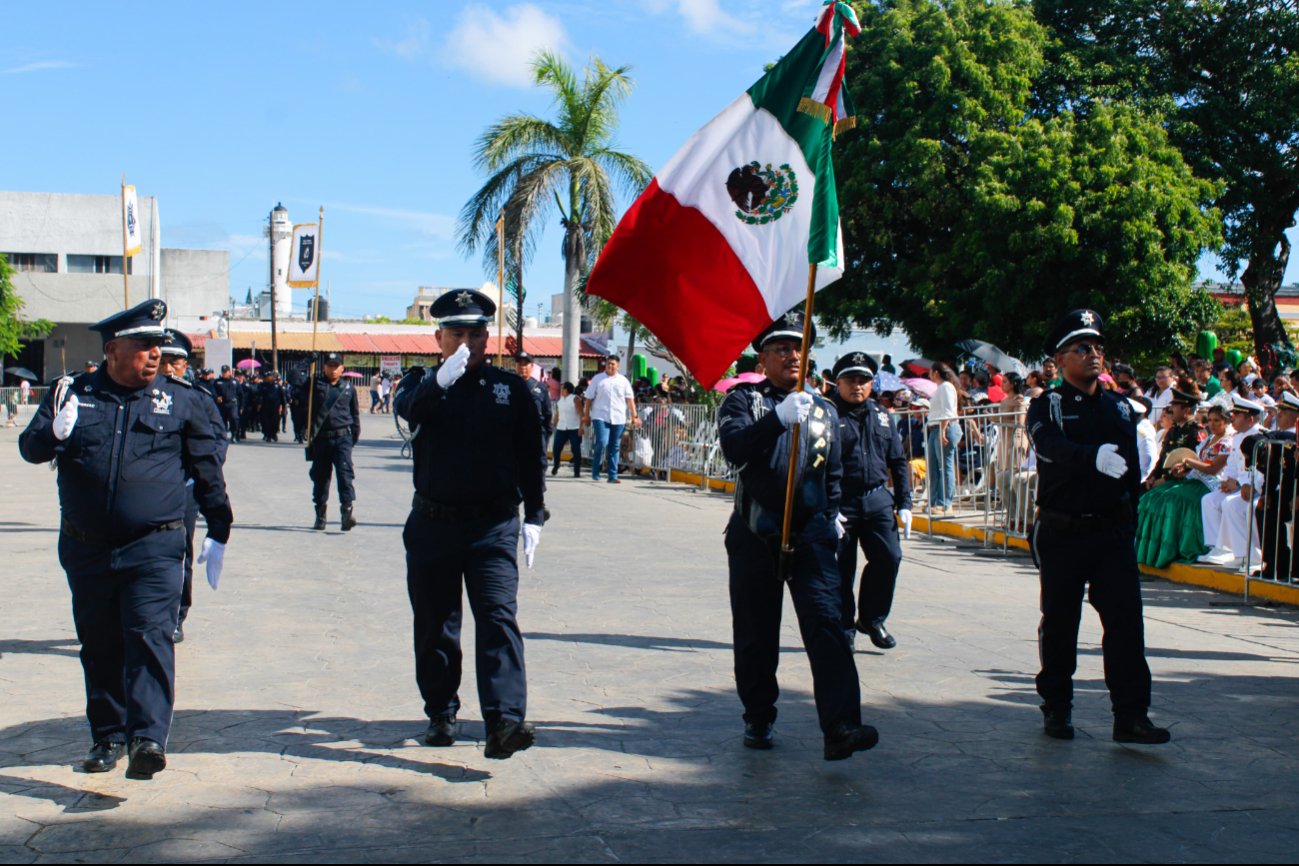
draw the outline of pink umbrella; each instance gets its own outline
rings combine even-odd
[[[353,378],[360,379],[365,377],[362,374],[354,372],[349,372],[342,373],[342,377]]]
[[[911,390],[927,398],[931,397],[936,393],[938,386],[932,380],[914,377],[902,379],[903,384]]]
[[[725,393],[737,385],[743,383],[760,383],[766,378],[763,374],[755,372],[742,373],[737,376],[720,380],[711,390]]]
[[[253,359],[245,359],[236,364],[236,369],[244,370],[261,367],[261,363]]]

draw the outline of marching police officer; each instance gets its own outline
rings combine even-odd
[[[839,760],[873,747],[879,739],[875,728],[861,723],[860,688],[851,643],[842,626],[842,607],[836,553],[842,470],[837,412],[830,403],[799,388],[799,362],[802,349],[803,316],[793,310],[771,324],[752,342],[766,381],[733,387],[718,412],[722,453],[740,469],[734,510],[726,530],[737,690],[744,707],[745,747],[768,750],[774,745],[773,726],[777,716],[777,672],[784,587],[778,564],[793,426],[800,424],[800,446],[791,539],[794,549],[785,574],[812,669],[816,707],[823,735],[825,760]]]
[[[277,382],[277,374],[273,371],[268,371],[264,374],[262,383],[258,391],[258,402],[260,414],[261,431],[265,442],[278,442],[278,436],[280,429],[280,419],[284,412],[284,402],[283,393]]]
[[[840,446],[843,468],[841,520],[845,532],[839,543],[838,558],[843,604],[843,626],[852,638],[855,630],[867,635],[876,647],[889,650],[897,644],[884,625],[891,609],[902,554],[895,511],[909,537],[912,514],[908,464],[899,433],[888,411],[873,397],[873,384],[878,365],[869,354],[858,352],[841,357],[832,370],[836,390],[831,397],[839,416]],[[859,544],[867,560],[860,579],[860,595],[855,597],[856,555]],[[891,478],[893,490],[887,489]]]
[[[435,301],[429,313],[439,320],[438,338],[444,363],[423,375],[415,370],[403,378],[394,409],[416,432],[413,442],[415,496],[403,537],[407,552],[408,590],[413,611],[416,677],[430,722],[424,741],[431,746],[450,746],[456,739],[462,659],[459,637],[464,585],[476,623],[477,682],[486,731],[485,757],[502,760],[533,745],[535,732],[526,719],[526,683],[523,640],[517,621],[519,506],[522,499],[524,558],[531,567],[544,521],[544,470],[540,421],[533,398],[519,377],[484,363],[489,324],[495,315],[494,301],[477,291],[448,292]]]
[[[350,381],[342,377],[343,367],[342,357],[336,353],[328,353],[325,357],[322,371],[313,384],[311,428],[307,448],[312,465],[309,473],[313,483],[313,498],[316,510],[316,520],[313,529],[325,530],[331,476],[336,474],[341,511],[341,530],[350,531],[357,523],[353,515],[354,491],[353,445],[360,440],[361,427],[358,396]]]
[[[1026,420],[1039,460],[1038,518],[1033,531],[1033,548],[1040,570],[1042,616],[1039,629],[1041,668],[1036,680],[1047,735],[1061,740],[1074,738],[1071,714],[1078,631],[1084,593],[1090,584],[1090,600],[1100,616],[1104,632],[1103,649],[1105,677],[1113,708],[1113,740],[1124,743],[1156,744],[1169,742],[1169,732],[1152,724],[1147,715],[1151,697],[1151,674],[1145,658],[1140,578],[1135,551],[1135,515],[1141,486],[1134,414],[1126,398],[1099,388],[1105,346],[1100,315],[1091,310],[1074,310],[1049,333],[1045,347],[1063,373],[1063,382],[1032,401]]]
[[[533,377],[534,361],[530,354],[520,351],[514,355],[516,370],[523,380],[538,410],[542,431],[542,453],[543,469],[547,460],[546,448],[550,441],[553,425],[553,414],[552,405],[547,387]]]
[[[224,423],[228,430],[231,441],[239,442],[240,434],[240,423],[239,404],[240,396],[238,383],[234,379],[232,369],[227,365],[223,365],[221,369],[221,378],[214,383],[216,398]]]
[[[186,474],[194,479],[194,494],[209,526],[200,561],[207,562],[209,582],[218,580],[233,519],[222,476],[220,444],[207,409],[188,385],[157,374],[167,305],[152,299],[92,326],[103,337],[106,361],[96,373],[61,380],[47,395],[20,440],[21,455],[30,463],[57,461],[62,520],[58,555],[68,577],[87,693],[87,714],[94,743],[82,766],[88,773],[112,770],[129,745],[129,775],[148,778],[166,766],[165,750],[174,706],[174,633],[182,585]]]
[[[184,578],[177,624],[173,636],[173,643],[184,642],[184,627],[192,602],[194,547],[193,542],[196,531],[199,507],[193,491],[195,481],[191,472],[186,479],[186,506],[184,519],[186,535],[186,544],[184,560]],[[178,330],[166,329],[164,341],[160,346],[159,374],[177,380],[179,384],[188,384],[185,375],[188,368],[188,357],[193,348],[190,339]],[[215,435],[220,441],[220,460],[224,464],[227,446],[225,422],[214,400],[205,392],[194,389],[209,418]]]

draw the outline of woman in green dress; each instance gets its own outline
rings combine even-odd
[[[1199,445],[1195,458],[1187,457],[1164,470],[1162,479],[1141,498],[1138,509],[1137,558],[1143,564],[1165,569],[1175,561],[1193,561],[1209,549],[1204,538],[1200,500],[1218,485],[1217,475],[1224,470],[1232,445],[1227,412],[1216,404],[1208,412],[1209,436]],[[1166,448],[1160,459],[1165,459],[1177,447],[1189,447],[1184,434],[1173,448]]]

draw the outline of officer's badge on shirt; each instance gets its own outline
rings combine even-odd
[[[152,410],[154,414],[170,415],[173,401],[173,397],[168,393],[154,390],[152,400]]]
[[[509,385],[506,383],[499,383],[494,385],[494,394],[498,405],[509,405],[510,401]]]
[[[1125,422],[1130,421],[1131,419],[1131,411],[1129,403],[1125,400],[1124,400],[1119,403],[1119,412]]]

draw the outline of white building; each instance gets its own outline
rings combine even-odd
[[[98,337],[85,327],[125,308],[126,299],[122,271],[121,199],[118,195],[0,192],[0,250],[16,270],[13,279],[16,295],[24,301],[23,317],[30,319],[48,319],[58,325],[51,335],[23,352],[23,362],[47,379],[61,371],[64,357],[68,366],[78,370],[85,361],[103,357]],[[128,297],[132,305],[154,296],[167,302],[172,320],[214,320],[229,304],[229,252],[162,248],[156,197],[139,198],[144,249],[130,260]]]

